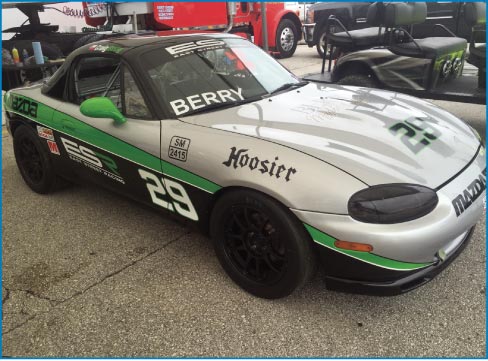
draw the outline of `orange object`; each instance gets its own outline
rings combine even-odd
[[[373,246],[367,244],[352,242],[337,240],[333,244],[338,248],[356,251],[365,252],[370,252],[373,250]]]
[[[14,47],[12,50],[12,56],[15,64],[18,64],[20,61],[18,50]]]

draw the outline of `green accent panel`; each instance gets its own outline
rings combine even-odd
[[[402,271],[409,271],[427,267],[433,263],[411,263],[398,261],[382,257],[371,253],[348,250],[342,249],[335,247],[334,243],[336,239],[328,235],[309,225],[304,224],[305,227],[314,240],[318,243],[334,250],[379,267]]]
[[[79,120],[64,113],[56,111],[52,108],[38,102],[37,117],[28,116],[21,113],[21,115],[34,120],[46,126],[58,131],[69,135],[95,146],[137,163],[160,173],[164,168],[164,174],[175,178],[205,190],[213,194],[222,187],[212,182],[190,172],[176,166],[105,133]],[[30,98],[14,94],[15,96],[28,99],[32,102],[37,102]],[[13,111],[9,103],[8,110]]]

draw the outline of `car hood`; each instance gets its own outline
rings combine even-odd
[[[449,113],[425,101],[406,95],[374,89],[310,83],[302,88],[291,90],[259,101],[225,109],[182,118],[186,122],[262,139],[303,152],[337,167],[371,185],[396,182],[405,182],[419,184],[435,188],[440,186],[461,170],[475,156],[480,142],[468,125]],[[239,146],[246,146],[243,138]]]

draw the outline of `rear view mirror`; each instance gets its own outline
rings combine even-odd
[[[126,119],[120,112],[110,99],[106,97],[95,97],[86,100],[81,103],[80,108],[80,112],[84,115],[89,117],[98,118],[111,118],[118,124],[126,123]]]

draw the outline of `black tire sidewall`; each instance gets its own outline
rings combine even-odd
[[[316,263],[312,248],[312,241],[303,226],[289,210],[273,199],[261,193],[245,190],[239,190],[224,195],[216,204],[212,213],[210,227],[210,232],[217,257],[222,266],[232,280],[245,290],[258,297],[273,299],[287,296],[307,282],[315,271]],[[251,280],[240,273],[235,267],[226,252],[223,245],[225,220],[229,215],[229,208],[239,204],[245,204],[255,208],[268,215],[273,225],[280,233],[286,248],[287,260],[287,266],[285,272],[280,279],[272,285],[264,285]]]
[[[357,74],[350,74],[341,78],[337,83],[337,84],[342,85],[347,85],[363,87],[376,88],[378,87],[378,83],[374,77],[373,76],[369,76]]]
[[[327,38],[326,31],[324,28],[320,33],[320,34],[317,40],[316,48],[318,55],[322,58],[324,54],[324,51],[327,52]],[[323,47],[322,48],[321,40],[325,40],[325,51]]]
[[[15,159],[21,175],[25,182],[34,192],[42,194],[48,193],[53,189],[56,179],[56,175],[53,169],[50,157],[46,149],[48,145],[43,145],[36,133],[26,126],[21,126],[15,130],[13,142]],[[24,168],[20,163],[18,153],[19,152],[18,148],[21,141],[26,138],[31,141],[35,146],[40,155],[42,165],[44,173],[42,181],[38,183],[33,182],[26,173]]]
[[[276,48],[279,53],[279,58],[286,58],[291,57],[295,53],[298,43],[298,32],[295,25],[293,21],[289,19],[282,19],[280,22],[276,32]],[[292,47],[289,51],[285,51],[281,46],[281,32],[288,26],[292,31],[294,35],[294,43]]]

